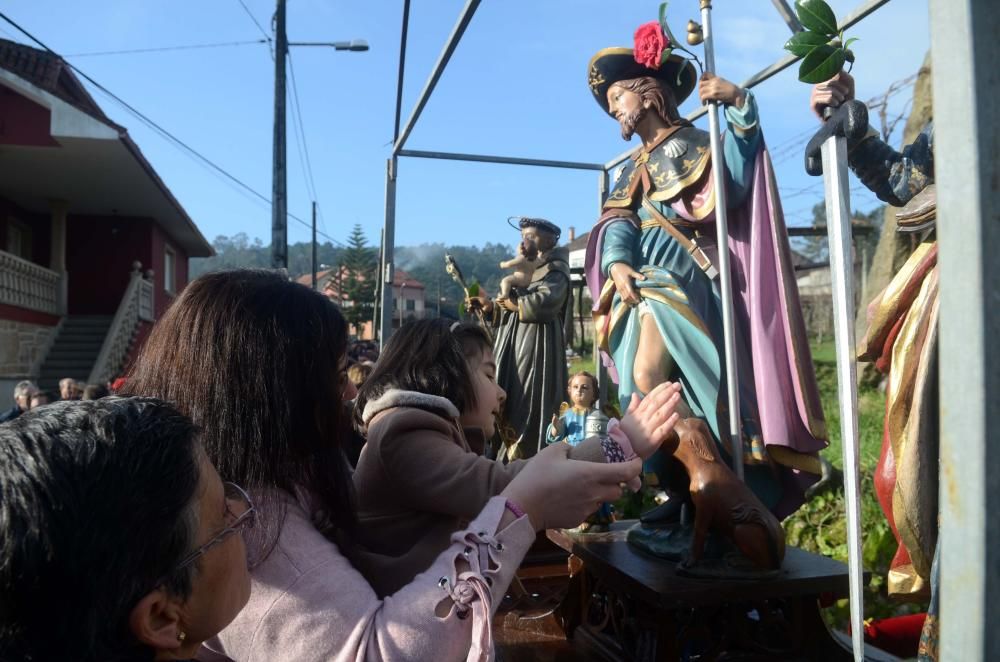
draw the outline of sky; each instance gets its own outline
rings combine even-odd
[[[263,40],[270,35],[274,0],[5,0],[1,10],[95,80],[251,188],[270,199],[275,65],[267,43],[106,55],[88,53]],[[597,49],[631,45],[634,28],[657,17],[659,2],[647,0],[486,0],[481,4],[407,142],[408,149],[603,163],[627,149],[615,121],[598,108],[586,84],[586,65]],[[294,77],[305,140],[298,142],[297,116],[288,105],[288,209],[307,222],[313,197],[307,172],[311,169],[320,215],[319,231],[342,243],[356,223],[376,245],[384,222],[386,160],[391,152],[403,0],[287,0],[289,41],[367,40],[368,52],[343,52],[321,47],[291,47],[289,85]],[[504,220],[511,215],[543,217],[582,234],[598,216],[598,172],[405,158],[398,161],[396,245],[515,243],[518,237]],[[242,232],[270,243],[270,206],[203,165],[148,128],[107,96],[90,90],[110,118],[123,125],[208,239]],[[797,64],[755,88],[765,139],[771,150],[788,225],[810,225],[812,206],[823,199],[822,181],[803,172],[802,146],[818,125],[808,108],[809,86],[796,81]],[[928,0],[893,0],[853,28],[857,97],[866,101],[917,72],[929,47]],[[716,2],[713,16],[718,74],[738,83],[784,55],[782,44],[791,35],[770,1]],[[464,5],[464,0],[417,0],[411,3],[402,111],[404,125]],[[667,17],[675,34],[682,35],[688,19],[699,19],[697,0],[672,0]],[[864,212],[879,204],[852,176],[852,208]],[[890,116],[908,110],[912,84],[890,98]],[[289,242],[309,241],[309,225],[289,218]],[[863,0],[828,0],[838,17],[844,17]],[[0,20],[0,37],[25,41],[11,26]],[[684,114],[696,107],[695,95],[680,107]]]

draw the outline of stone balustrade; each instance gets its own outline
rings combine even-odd
[[[58,294],[60,277],[58,273],[4,251],[0,251],[0,303],[55,315],[59,314]]]

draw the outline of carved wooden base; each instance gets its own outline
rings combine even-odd
[[[549,532],[550,539],[569,550],[584,563],[581,571],[574,574],[565,600],[557,613],[568,636],[592,651],[598,657],[613,660],[657,661],[688,660],[793,660],[828,661],[851,660],[851,654],[840,638],[833,636],[819,616],[818,597],[839,598],[848,593],[847,570],[843,564],[794,548],[788,549],[780,577],[766,581],[709,580],[678,576],[672,562],[643,555],[626,544],[622,530],[589,536],[569,536],[561,532]]]

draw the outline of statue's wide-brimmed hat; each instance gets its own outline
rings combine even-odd
[[[513,216],[508,218],[508,223],[516,229],[523,229],[527,227],[536,227],[555,236],[557,241],[561,234],[561,229],[553,223],[545,219],[540,218]],[[515,227],[514,222],[518,225]]]
[[[588,84],[596,100],[605,112],[609,111],[607,95],[608,90],[615,82],[647,76],[656,78],[673,91],[675,101],[678,106],[690,95],[697,82],[697,75],[695,67],[689,60],[673,54],[657,69],[653,69],[637,62],[632,48],[612,47],[603,49],[593,56],[588,67]]]

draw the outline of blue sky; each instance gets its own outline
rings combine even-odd
[[[103,85],[256,190],[270,198],[274,63],[265,44],[107,56],[72,55],[92,52],[254,40],[263,37],[238,0],[80,0],[15,0],[3,4],[5,13]],[[629,46],[635,27],[657,17],[658,1],[485,0],[479,8],[407,144],[408,148],[602,163],[626,149],[615,122],[596,106],[586,85],[586,64],[593,53],[606,46]],[[292,48],[291,59],[300,99],[304,131],[322,216],[320,229],[342,242],[356,222],[376,244],[383,221],[385,163],[392,138],[402,0],[288,0],[288,31],[291,41],[368,40],[372,50],[360,54],[324,48]],[[475,244],[516,241],[505,220],[510,215],[543,216],[565,228],[588,229],[598,213],[596,172],[402,158],[399,167],[396,244],[435,242]],[[191,159],[98,92],[94,96],[111,117],[125,126],[208,239],[243,232],[270,242],[270,209]],[[765,137],[772,150],[789,226],[810,223],[812,206],[822,198],[822,183],[802,172],[801,149],[791,148],[818,126],[807,107],[809,87],[795,80],[795,66],[756,88]],[[854,46],[859,99],[869,99],[918,70],[929,44],[927,0],[893,0],[847,33],[860,39]],[[738,83],[780,57],[789,32],[768,0],[714,3],[718,73]],[[416,0],[411,5],[403,115],[404,123],[465,2],[461,0]],[[289,110],[289,211],[308,220],[311,201]],[[682,33],[688,18],[698,18],[697,0],[673,0],[668,14],[675,33]],[[273,0],[243,0],[264,30],[270,31]],[[290,219],[289,242],[307,241],[310,229]],[[889,109],[899,113],[910,100],[912,86],[893,97]],[[852,207],[865,212],[878,202],[858,190]],[[862,0],[829,0],[839,18]],[[0,21],[0,36],[22,40],[11,27]],[[691,111],[695,102],[688,99],[681,112]]]

